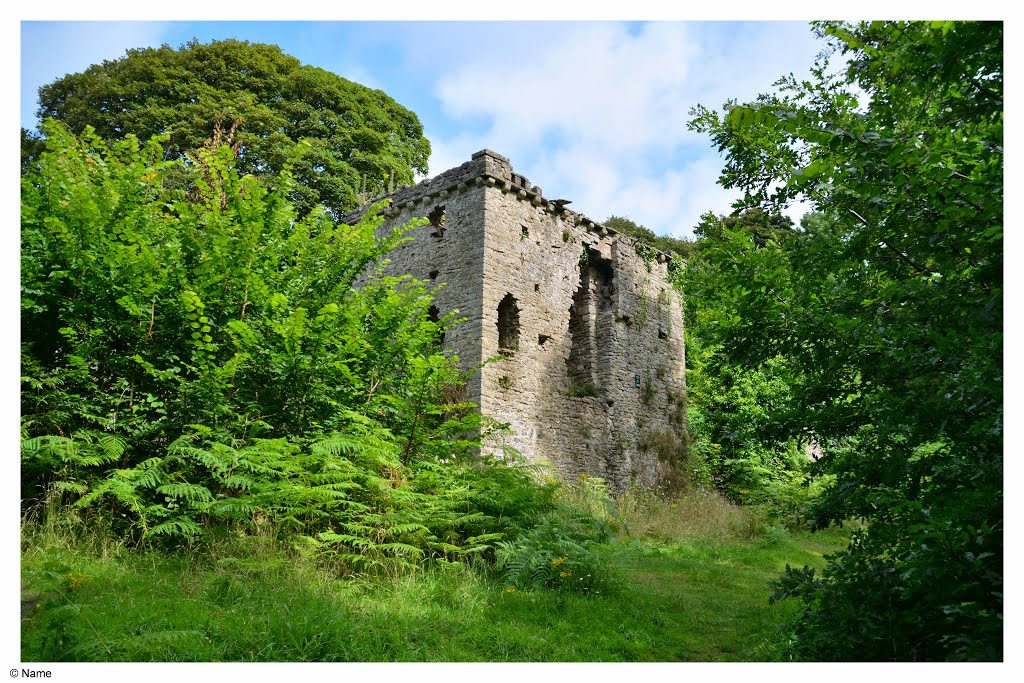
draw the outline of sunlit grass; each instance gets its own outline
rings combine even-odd
[[[767,584],[788,564],[822,564],[821,555],[841,548],[845,535],[811,536],[773,528],[756,532],[757,522],[742,519],[747,512],[711,498],[697,516],[697,500],[646,504],[622,510],[632,533],[601,549],[611,566],[613,579],[606,591],[589,596],[546,591],[514,591],[486,573],[459,563],[388,576],[345,578],[269,538],[226,533],[199,549],[174,552],[137,552],[97,534],[55,524],[36,523],[23,529],[22,593],[31,597],[28,614],[23,618],[22,655],[23,660],[179,661],[746,661],[770,657],[778,624],[793,616],[797,605],[769,605]]]

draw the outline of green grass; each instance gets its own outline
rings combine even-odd
[[[647,529],[646,539],[626,538],[603,548],[614,578],[606,591],[590,596],[548,591],[510,591],[494,578],[460,564],[438,566],[420,572],[370,578],[338,578],[326,567],[286,552],[269,538],[236,535],[209,542],[203,549],[177,553],[130,550],[98,535],[27,527],[23,532],[22,574],[23,600],[30,601],[22,622],[23,661],[85,660],[112,661],[748,661],[772,657],[778,624],[793,616],[798,605],[768,605],[768,584],[788,563],[822,565],[821,555],[842,548],[847,538],[840,532],[812,535],[770,528],[756,538],[726,537],[717,540],[676,529],[672,539],[658,538],[657,528]]]

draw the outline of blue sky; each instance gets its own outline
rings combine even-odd
[[[298,59],[385,92],[418,115],[432,144],[431,176],[467,160],[485,146],[503,154],[548,196],[572,199],[574,208],[599,221],[613,215],[624,215],[662,234],[688,235],[703,211],[727,212],[734,195],[715,185],[722,160],[703,136],[687,131],[688,110],[697,103],[718,107],[728,98],[752,98],[786,73],[806,74],[821,46],[805,22],[570,22],[184,21],[86,21],[74,22],[28,21],[21,23],[21,126],[36,127],[37,87],[105,60],[117,59],[131,48],[230,38],[275,44]]]

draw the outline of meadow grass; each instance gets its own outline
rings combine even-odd
[[[22,532],[23,661],[497,661],[745,661],[771,659],[777,651],[779,624],[796,615],[797,604],[769,605],[767,584],[788,564],[822,565],[822,555],[842,548],[847,538],[841,531],[812,535],[759,524],[756,514],[711,495],[692,494],[672,501],[621,497],[616,508],[625,532],[599,550],[612,569],[612,581],[603,591],[589,595],[543,590],[512,590],[483,568],[442,562],[418,571],[343,578],[332,568],[298,554],[272,537],[226,533],[197,547],[167,551],[131,549],[66,515],[26,522]]]

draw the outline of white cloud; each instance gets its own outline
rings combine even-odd
[[[340,76],[348,80],[371,89],[384,89],[385,85],[371,73],[371,71],[361,64],[353,64],[333,65],[329,64],[322,67],[324,69]]]
[[[487,117],[491,122],[490,131],[516,147],[536,146],[552,135],[565,140],[582,140],[615,153],[641,146],[677,141],[680,135],[673,115],[686,105],[682,100],[689,63],[696,53],[695,43],[686,24],[658,23],[647,25],[635,36],[622,24],[569,24],[559,40],[534,45],[496,61],[486,60],[465,66],[442,77],[436,90],[445,110],[455,118]]]
[[[564,186],[564,196],[573,200],[573,208],[596,220],[604,220],[613,215],[626,217],[661,234],[689,237],[700,215],[710,210],[719,214],[728,213],[738,192],[726,190],[715,184],[722,164],[716,154],[712,153],[678,165],[670,170],[653,173],[645,173],[617,167],[614,161],[598,152],[589,152],[579,149],[566,149],[551,164],[560,184]]]
[[[468,136],[462,136],[447,140],[431,131],[425,129],[424,134],[431,143],[431,154],[428,161],[429,175],[434,176],[444,171],[458,166],[471,159],[471,155],[485,146],[479,141],[475,140]]]
[[[543,31],[531,33],[531,25],[515,25],[502,44],[478,62],[460,62],[437,80],[435,91],[445,112],[465,128],[447,136],[433,136],[432,174],[466,161],[472,152],[487,146],[510,158],[515,168],[544,189],[546,196],[572,199],[574,208],[599,221],[613,215],[627,216],[659,233],[688,235],[704,212],[728,213],[739,194],[715,184],[723,162],[704,136],[686,130],[689,110],[698,103],[717,108],[728,98],[751,99],[788,72],[806,73],[820,47],[805,24],[654,22],[632,29],[624,24],[564,24],[554,36],[546,24]]]

